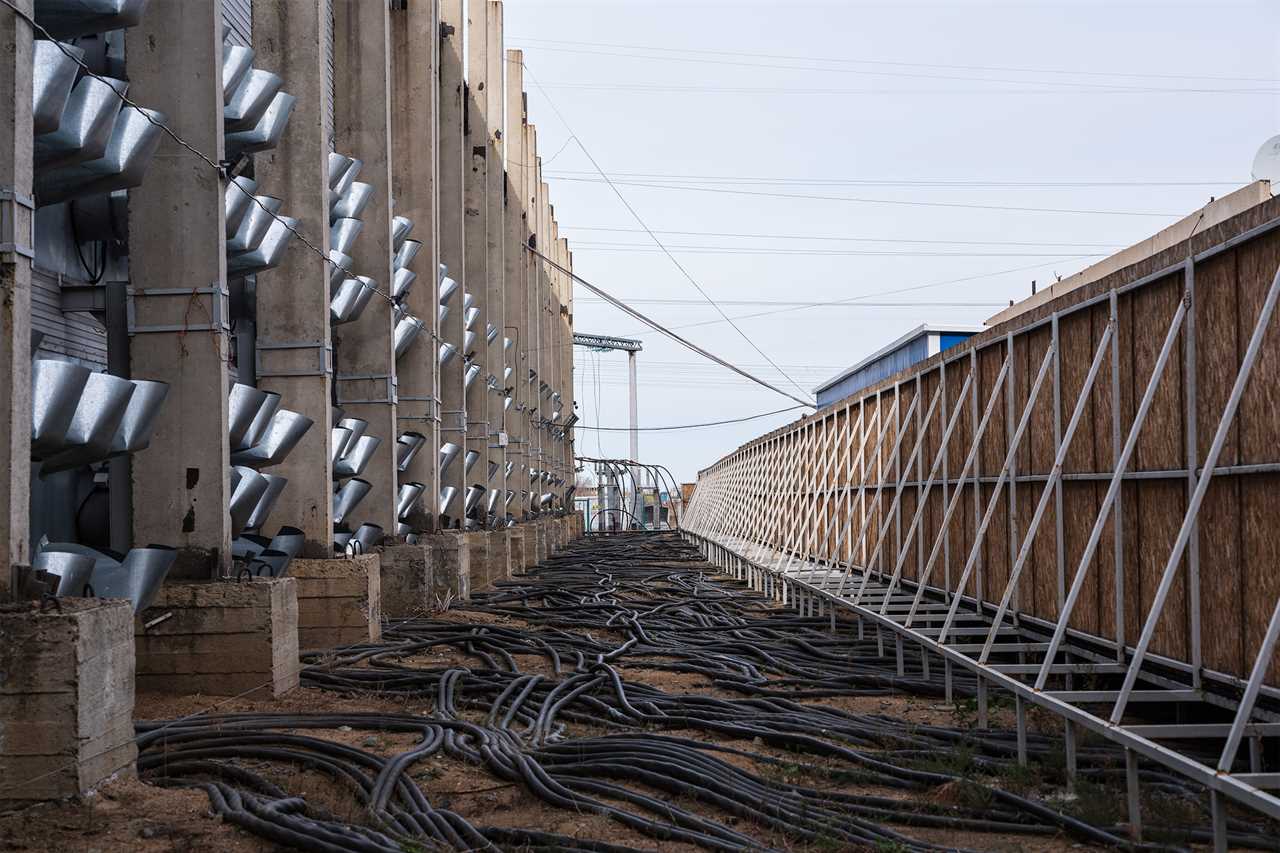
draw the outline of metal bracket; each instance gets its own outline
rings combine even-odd
[[[379,404],[394,405],[397,401],[397,385],[394,374],[336,374],[335,383],[362,381],[373,381],[384,380],[386,385],[386,396],[381,398],[356,399],[352,398],[344,398],[339,384],[338,400],[339,404]]]
[[[259,377],[304,376],[332,376],[333,370],[332,345],[316,341],[284,342],[275,342],[259,338],[255,344],[255,375]],[[262,351],[283,351],[317,349],[318,368],[314,370],[299,369],[295,370],[265,371],[262,366]]]
[[[226,333],[230,333],[230,326],[227,320],[229,316],[229,292],[225,286],[217,283],[209,287],[201,288],[152,288],[141,290],[127,288],[127,312],[128,332],[130,336],[152,333],[183,333],[197,331],[220,331]],[[142,326],[136,325],[136,301],[141,298],[186,296],[195,297],[202,295],[212,295],[210,323],[204,324],[181,324]]]
[[[33,197],[17,194],[12,187],[0,187],[0,254],[11,254],[21,256],[34,261],[35,225],[35,205]],[[28,232],[25,243],[18,242],[18,218],[16,210],[19,206],[28,211]]]
[[[427,413],[423,415],[408,415],[397,413],[397,420],[422,421],[432,423],[440,423],[441,419],[439,410],[440,400],[430,395],[422,396],[408,396],[402,395],[397,399],[402,402],[418,402],[427,403],[426,409]]]
[[[465,410],[450,410],[441,412],[442,417],[440,430],[443,432],[457,432],[465,435],[467,431],[465,414]],[[451,427],[447,427],[443,425],[446,421],[446,416],[456,416],[457,426]]]

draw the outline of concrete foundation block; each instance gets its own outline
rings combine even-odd
[[[397,620],[425,615],[433,607],[433,549],[426,542],[414,545],[395,545],[384,548],[381,554],[381,573],[380,584],[382,613],[389,619]]]
[[[524,552],[526,538],[524,526],[518,525],[507,530],[509,555],[508,557],[509,569],[508,577],[523,572],[528,565],[525,561]]]
[[[381,589],[380,554],[372,553],[341,559],[296,559],[290,563],[289,572],[297,584],[299,645],[302,650],[324,649],[381,639]]]
[[[451,531],[427,537],[427,543],[431,553],[432,574],[431,583],[431,605],[433,609],[441,608],[449,601],[465,600],[470,596],[471,562],[470,537],[475,535]]]
[[[11,770],[46,762],[45,772],[57,770],[69,762],[75,765],[18,791],[0,782],[0,799],[42,799],[79,793],[132,761],[119,753],[131,735],[119,738],[131,724],[133,693],[132,613],[127,603],[68,600],[60,613],[55,609],[43,614],[25,604],[0,612],[0,780],[20,782],[36,774],[11,775]],[[111,765],[99,775],[94,765]]]
[[[27,802],[83,795],[116,773],[133,774],[137,751],[133,740],[134,666],[133,613],[128,601],[63,598],[61,608],[41,612],[37,606],[22,604],[0,609],[0,806],[15,806]]]
[[[151,608],[140,615],[135,622],[138,688],[143,691],[176,694],[237,695],[250,691],[259,696],[280,696],[299,686],[298,600],[296,584],[292,577],[235,582],[168,583],[162,587]]]
[[[535,563],[539,563],[546,559],[548,555],[548,542],[547,523],[545,519],[537,519],[531,523],[530,528],[535,537],[534,555]]]

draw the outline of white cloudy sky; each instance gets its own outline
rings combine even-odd
[[[506,0],[506,44],[525,50],[530,108],[559,221],[574,250],[575,272],[705,347],[798,395],[921,322],[980,322],[1039,281],[1070,273],[1169,224],[1196,207],[1248,181],[1254,152],[1280,126],[1280,2],[1175,2],[706,2]],[[688,424],[757,414],[794,404],[682,350],[579,288],[575,292],[578,330],[642,337],[639,393],[641,426]],[[793,412],[728,427],[640,434],[641,460],[666,464],[684,481],[734,447],[801,414]],[[626,426],[626,356],[577,351],[577,394],[583,426]],[[742,331],[729,326],[647,234],[571,137],[576,136],[641,218]],[[627,433],[579,430],[580,454],[627,456]],[[862,304],[796,306],[856,298]]]

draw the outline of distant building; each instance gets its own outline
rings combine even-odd
[[[908,367],[962,342],[974,334],[983,330],[984,326],[922,324],[816,388],[817,406],[822,408],[839,401]]]

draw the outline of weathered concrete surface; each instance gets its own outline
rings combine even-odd
[[[466,534],[455,532],[447,532],[425,538],[431,550],[432,572],[432,588],[430,607],[438,610],[451,601],[465,600],[470,594],[470,545]]]
[[[298,599],[296,582],[291,577],[237,582],[168,583],[162,587],[152,607],[136,619],[137,681],[139,690],[175,694],[237,695],[250,691],[259,697],[283,695],[299,685]],[[172,613],[148,629],[146,624]]]
[[[380,585],[382,612],[388,619],[403,619],[422,615],[432,608],[433,570],[432,549],[428,543],[413,545],[398,545],[385,547],[382,552]]]
[[[297,583],[299,647],[304,650],[323,649],[381,638],[381,609],[380,554],[372,553],[344,559],[296,559],[290,564],[289,573]]]
[[[509,572],[508,577],[523,572],[529,564],[525,559],[525,547],[527,539],[524,526],[518,525],[507,530],[509,546]]]
[[[133,614],[127,601],[63,599],[61,612],[22,605],[0,611],[0,805],[18,805],[25,801],[55,799],[84,794],[117,773],[133,774],[137,753],[133,738],[134,676]]]

